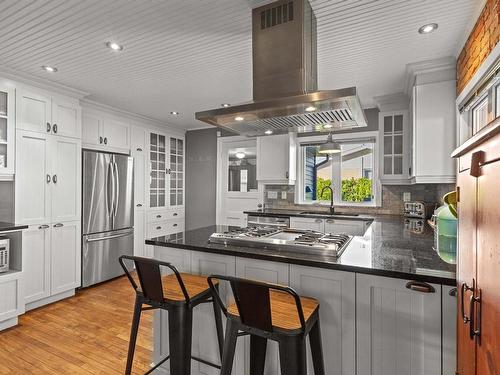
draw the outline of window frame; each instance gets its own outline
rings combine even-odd
[[[345,142],[354,142],[358,141],[362,143],[368,139],[373,140],[373,187],[374,199],[370,202],[345,202],[341,200],[341,189],[334,189],[334,206],[339,207],[381,207],[381,194],[382,190],[379,175],[380,177],[380,152],[379,131],[368,131],[366,132],[361,132],[337,134],[333,133],[333,137],[334,141]],[[323,201],[308,201],[304,199],[304,194],[305,186],[304,179],[305,175],[304,166],[304,157],[305,149],[304,144],[316,142],[324,142],[326,139],[326,134],[298,138],[297,167],[297,178],[295,186],[295,204],[306,205],[325,206],[329,206],[331,202]],[[336,185],[339,186],[340,182],[337,177]],[[335,176],[332,176],[332,180],[335,180]]]

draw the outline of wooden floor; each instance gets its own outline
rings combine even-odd
[[[123,277],[107,283],[77,292],[76,296],[29,312],[20,317],[20,325],[0,333],[0,374],[102,374],[111,375],[124,373],[133,307],[134,293],[127,279]],[[152,360],[152,311],[143,312],[138,340],[133,374],[144,374]]]

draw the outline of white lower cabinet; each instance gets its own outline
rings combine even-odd
[[[324,232],[325,228],[324,221],[323,219],[313,218],[291,217],[290,220],[290,228],[294,229],[309,230],[313,230],[319,232]]]
[[[442,334],[443,338],[442,343],[443,368],[442,375],[456,375],[456,327],[457,305],[457,288],[449,286],[442,286]]]
[[[134,212],[134,256],[146,256],[145,247],[146,247],[145,242],[145,211],[142,209],[135,209]]]
[[[21,272],[13,272],[8,274],[3,275],[0,279],[0,330],[16,324],[8,322],[9,320],[16,319],[19,315],[23,314],[25,305],[22,297],[23,289],[22,283],[23,281],[23,277]]]
[[[407,288],[407,280],[357,274],[357,375],[441,375],[441,285],[429,284],[435,291],[427,293]]]
[[[356,282],[354,273],[308,267],[294,265],[290,265],[290,286],[303,296],[309,296],[317,299],[320,303],[320,322],[326,375],[356,375],[356,341],[355,337],[356,327],[356,305],[355,294]],[[309,342],[307,346],[308,359],[308,375],[314,375]]]
[[[285,263],[280,263],[258,260],[242,258],[236,258],[236,276],[238,277],[268,282],[278,284],[285,285],[289,285],[289,265]],[[278,343],[268,340],[265,367],[264,375],[273,375],[280,374]],[[238,363],[244,363],[245,375],[252,375],[249,373],[250,359],[250,341],[248,336],[237,340],[243,342],[243,347],[240,343],[236,352],[235,361]]]
[[[28,309],[42,306],[44,298],[47,304],[54,301],[50,298],[73,290],[81,285],[81,221],[74,221],[51,224],[34,225],[23,231],[24,303],[31,304]]]
[[[340,234],[347,234],[355,236],[363,236],[371,222],[367,221],[359,220],[333,219],[325,219],[324,230],[325,233]]]

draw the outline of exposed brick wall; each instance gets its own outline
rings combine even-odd
[[[487,0],[487,1],[476,23],[457,60],[457,93],[458,95],[470,80],[481,64],[488,56],[499,40],[500,34],[500,27],[499,23],[500,13],[500,0]]]

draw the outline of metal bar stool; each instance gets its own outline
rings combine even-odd
[[[315,375],[325,375],[319,316],[319,302],[313,298],[301,297],[292,289],[284,286],[219,275],[212,275],[208,277],[208,282],[216,300],[227,318],[226,332],[222,360],[221,375],[231,375],[237,338],[243,335],[250,335],[250,374],[255,375],[264,375],[267,340],[277,341],[279,345],[281,375],[307,375],[306,350],[306,338],[309,333],[313,365]],[[223,303],[218,290],[218,283],[223,280],[229,282],[236,302],[226,307]]]
[[[169,355],[144,374],[149,374],[170,358],[170,373],[178,375],[189,375],[191,371],[191,360],[195,360],[216,368],[221,369],[218,365],[191,355],[193,308],[202,303],[213,303],[219,350],[222,357],[223,343],[223,332],[221,311],[218,307],[211,290],[208,285],[206,277],[192,274],[181,274],[172,264],[154,259],[132,256],[120,256],[119,261],[136,293],[136,297],[126,366],[125,375],[130,375],[132,367],[138,330],[142,311],[156,309],[168,310],[168,320],[170,351]],[[137,284],[130,270],[125,263],[135,266],[140,287]],[[165,267],[172,271],[170,275],[162,276],[160,267]],[[214,281],[212,285],[213,290],[218,290],[218,282]]]

